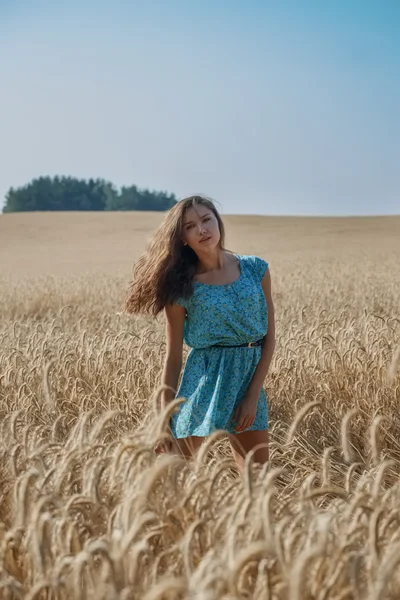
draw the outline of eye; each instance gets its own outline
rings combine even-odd
[[[205,217],[203,220],[203,222],[207,222],[211,220],[211,217]]]

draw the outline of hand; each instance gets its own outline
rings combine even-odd
[[[167,454],[171,452],[172,450],[173,444],[173,440],[172,436],[167,437],[169,438],[164,439],[164,441],[158,443],[155,447],[155,452],[157,455],[162,454]]]
[[[257,410],[258,400],[259,394],[256,395],[248,391],[247,393],[236,409],[234,415],[234,421],[237,422],[235,429],[236,432],[240,432],[245,430],[252,426],[255,420]]]

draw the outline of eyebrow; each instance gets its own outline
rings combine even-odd
[[[188,221],[184,223],[184,227],[185,226],[189,224],[193,224],[195,222],[191,221]],[[210,213],[207,213],[200,218],[203,219],[208,216],[210,216]]]

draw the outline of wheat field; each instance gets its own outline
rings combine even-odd
[[[249,459],[243,477],[238,475],[225,438],[219,433],[208,440],[194,461],[186,462],[175,456],[156,456],[152,450],[167,428],[169,413],[159,413],[158,393],[164,350],[163,318],[128,317],[122,310],[133,264],[162,215],[148,213],[0,214],[0,599],[80,600],[233,600],[249,598],[260,600],[378,600],[399,598],[400,580],[400,369],[400,217],[328,219],[308,218],[225,217],[228,247],[237,252],[262,256],[270,265],[276,314],[276,351],[265,386],[270,401],[271,461],[265,468],[256,468]]]

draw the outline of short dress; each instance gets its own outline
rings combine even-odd
[[[260,340],[266,335],[268,328],[268,309],[261,283],[269,264],[260,257],[237,255],[240,267],[240,277],[232,284],[213,285],[194,282],[193,294],[187,299],[180,299],[175,303],[185,307],[184,341],[191,349],[188,354],[180,385],[176,397],[185,399],[171,419],[170,424],[173,438],[185,438],[191,436],[207,436],[218,429],[234,434],[236,424],[233,420],[235,409],[245,395],[261,356],[262,347],[212,347],[217,346],[233,346]],[[259,397],[255,422],[247,430],[264,430],[268,428],[268,406],[265,392],[263,388]]]

